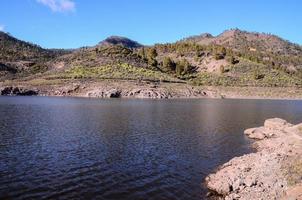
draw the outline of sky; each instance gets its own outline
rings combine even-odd
[[[0,0],[0,30],[7,32],[19,39],[31,42],[39,45],[45,48],[76,48],[84,46],[91,46],[96,44],[109,36],[114,35],[124,36],[146,45],[150,45],[156,43],[161,43],[174,42],[183,38],[194,35],[198,35],[205,32],[217,35],[226,30],[232,28],[237,28],[249,31],[255,31],[275,34],[283,38],[302,45],[302,0],[296,0],[185,0]]]

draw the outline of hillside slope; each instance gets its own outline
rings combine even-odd
[[[75,79],[84,81],[91,80],[117,79],[122,80],[144,80],[165,81],[184,82],[188,84],[207,86],[273,87],[302,87],[302,47],[270,34],[249,32],[233,29],[224,32],[215,37],[208,33],[197,36],[190,37],[175,43],[165,44],[157,44],[153,46],[144,46],[128,38],[113,36],[106,39],[94,46],[80,48],[73,51],[57,50],[49,50],[16,39],[4,33],[1,33],[0,46],[2,50],[0,56],[0,72],[2,80],[23,78],[27,80],[36,79],[55,80],[66,79],[71,80]]]
[[[143,45],[137,42],[125,37],[115,36],[110,36],[98,44],[98,46],[104,46],[119,45],[128,48],[138,48],[143,47]]]
[[[237,29],[232,29],[226,31],[215,37],[208,33],[197,36],[190,37],[181,41],[187,42],[191,42],[196,43],[202,45],[210,45],[212,44],[224,46],[231,49],[239,51],[257,51],[265,53],[269,53],[294,56],[302,54],[302,47],[296,44],[290,42],[279,37],[275,35],[263,33],[251,32],[244,31]]]
[[[18,76],[28,75],[47,71],[48,67],[46,64],[46,62],[57,57],[65,54],[71,52],[70,50],[48,49],[44,49],[37,45],[33,44],[17,39],[10,35],[6,33],[0,31],[0,71],[1,79]]]

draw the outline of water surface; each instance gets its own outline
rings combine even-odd
[[[271,117],[280,117],[295,123],[302,121],[302,101],[242,100],[123,100],[119,99],[113,100],[70,98],[26,97],[0,97],[0,199],[93,199],[116,200],[131,200],[142,199],[146,200],[203,199],[207,191],[202,184],[205,176],[221,164],[233,157],[252,151],[249,147],[250,142],[243,134],[243,129],[262,125],[264,120]]]

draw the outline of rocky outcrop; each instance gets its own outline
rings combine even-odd
[[[139,89],[134,89],[129,91],[125,91],[123,94],[124,97],[133,98],[143,98],[160,99],[164,99],[171,98],[172,96],[170,93],[164,90],[153,89],[149,88],[147,89],[143,89],[137,88]]]
[[[96,90],[89,91],[87,94],[88,97],[107,98],[117,98],[121,97],[121,91],[118,89],[94,89]]]
[[[154,89],[141,88],[126,90],[116,89],[101,88],[103,89],[96,89],[88,92],[87,95],[89,97],[108,98],[142,98],[161,99],[169,98],[172,96],[167,92]]]
[[[263,127],[255,128],[248,129],[243,132],[251,139],[256,139],[261,140],[265,138],[269,138],[275,135],[275,131],[281,131],[285,128],[289,126],[289,125],[285,120],[277,118],[273,118],[275,119],[270,119],[266,120]]]
[[[75,93],[80,89],[80,85],[78,84],[73,84],[71,85],[67,85],[62,87],[56,88],[56,89],[52,91],[51,91],[46,92],[50,95],[59,96],[70,96]]]
[[[36,89],[31,89],[16,87],[3,87],[5,88],[0,88],[1,95],[6,96],[32,96],[40,94],[38,93],[40,92]]]
[[[21,84],[13,86],[4,84],[0,82],[0,95],[28,95],[51,96],[73,96],[80,97],[103,98],[136,98],[159,99],[182,98],[219,98],[220,96],[216,91],[209,88],[201,88],[179,84],[163,83],[141,82],[135,82],[127,81],[115,82],[108,80],[110,81],[90,82],[75,81],[69,82],[64,82],[57,84],[48,85],[42,84],[35,84],[34,86],[29,84]]]
[[[275,118],[264,121],[264,126],[258,128],[246,129],[245,134],[249,137],[257,140],[254,144],[258,152],[234,158],[220,167],[216,173],[209,175],[206,179],[206,185],[211,190],[211,194],[218,194],[223,199],[242,199],[246,200],[255,199],[289,199],[286,197],[295,197],[291,199],[297,199],[302,194],[302,190],[296,191],[302,187],[297,185],[302,183],[302,123],[295,126],[281,119]]]
[[[84,96],[88,97],[105,98],[135,98],[160,99],[181,98],[220,98],[218,93],[209,89],[203,89],[181,85],[176,85],[179,87],[169,87],[165,84],[152,84],[148,83],[138,84],[131,84],[123,84],[101,85],[97,85],[90,87],[85,88],[84,92],[85,92]]]

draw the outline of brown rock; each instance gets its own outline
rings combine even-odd
[[[224,196],[224,199],[280,199],[288,191],[288,197],[292,197],[291,194],[296,195],[293,197],[300,197],[302,192],[298,191],[301,187],[292,186],[293,183],[300,183],[299,175],[301,174],[301,164],[299,155],[302,155],[302,137],[300,134],[302,131],[302,124],[294,126],[281,119],[276,118],[272,119],[266,120],[263,127],[248,129],[243,132],[250,138],[258,139],[254,146],[257,146],[258,152],[249,154],[234,158],[225,164],[221,166],[217,172],[208,176],[206,180],[206,183],[209,189],[219,194]],[[295,188],[294,193],[288,190],[290,188]],[[298,190],[297,195],[295,192]]]
[[[279,118],[272,118],[274,119],[269,119],[265,121],[264,126],[266,129],[275,130],[282,130],[290,125],[288,124],[290,123],[286,123],[288,122],[284,120]]]

